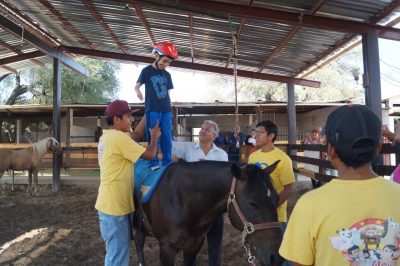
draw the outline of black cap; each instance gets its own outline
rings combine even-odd
[[[377,115],[376,115],[367,107],[363,105],[355,105],[342,106],[333,111],[328,117],[326,124],[326,135],[327,143],[332,144],[337,151],[346,156],[356,156],[362,154],[368,153],[375,150],[380,141],[381,131],[381,122]]]

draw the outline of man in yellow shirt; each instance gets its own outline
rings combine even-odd
[[[291,160],[287,154],[274,146],[274,143],[278,134],[278,128],[272,121],[266,120],[257,124],[255,133],[256,147],[261,149],[254,152],[249,156],[248,163],[258,165],[263,168],[268,166],[279,160],[280,161],[276,169],[272,172],[271,177],[273,185],[279,195],[278,211],[278,221],[281,222],[283,232],[285,232],[287,220],[287,200],[290,196],[292,192],[292,186],[295,181],[295,178]],[[290,265],[287,261],[282,265]]]
[[[398,204],[400,200],[400,186],[379,176],[371,170],[371,162],[381,147],[380,135],[381,123],[378,117],[366,106],[357,105],[339,107],[329,115],[326,124],[326,137],[328,145],[328,156],[332,164],[338,171],[339,177],[319,188],[302,196],[293,210],[279,253],[288,260],[293,261],[295,265],[316,265],[320,266],[343,265],[382,265],[392,266],[399,265],[400,229],[400,210]]]
[[[156,127],[151,130],[151,142],[147,149],[141,146],[131,139],[129,135],[133,121],[132,112],[127,102],[122,100],[116,100],[108,105],[106,111],[106,121],[110,128],[109,130],[104,130],[99,142],[98,149],[98,156],[100,168],[100,184],[95,208],[98,210],[101,235],[106,245],[105,265],[129,265],[131,237],[131,216],[134,211],[133,192],[133,184],[132,180],[133,172],[133,163],[140,157],[147,160],[152,160],[156,154],[157,146],[157,142],[160,135],[160,130],[157,123]]]

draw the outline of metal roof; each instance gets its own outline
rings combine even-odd
[[[229,102],[207,103],[182,103],[177,102],[172,103],[172,107],[176,112],[177,108],[179,116],[194,115],[235,115],[235,103]],[[27,104],[29,105],[0,105],[0,117],[4,118],[50,116],[51,118],[53,111],[53,105]],[[281,102],[261,102],[257,103],[251,102],[246,103],[239,103],[239,114],[278,113],[287,113],[287,103]],[[62,116],[65,116],[68,109],[74,109],[74,116],[82,117],[93,116],[103,116],[106,108],[106,104],[70,104],[68,105],[61,105]],[[303,113],[332,106],[340,106],[346,104],[346,102],[333,102],[329,103],[317,102],[300,102],[296,104],[296,113]],[[130,104],[132,110],[135,110],[136,115],[142,116],[144,112],[144,103],[133,104]]]
[[[266,1],[238,0],[209,1],[191,0],[153,0],[149,1],[107,0],[23,0],[0,0],[0,12],[18,23],[27,30],[36,29],[46,33],[38,36],[47,42],[53,41],[53,47],[61,46],[149,57],[154,42],[166,40],[171,41],[177,46],[180,56],[179,61],[196,63],[221,67],[232,67],[232,31],[238,33],[237,61],[239,69],[253,72],[295,77],[316,64],[316,59],[326,58],[334,51],[353,38],[356,27],[355,23],[362,22],[374,24],[385,24],[400,13],[400,0],[270,0]],[[22,40],[24,36],[16,37],[5,31],[0,29],[0,40],[18,49],[25,53],[37,49]],[[328,24],[324,27],[311,26],[302,19],[309,15],[314,19],[331,19],[348,22],[348,33]],[[284,11],[281,21],[257,16],[257,7],[271,11]],[[0,60],[16,53],[2,47],[0,51]],[[254,9],[244,10],[243,14],[234,11],[235,4]],[[5,66],[17,69],[23,68],[28,65],[19,63]],[[297,15],[299,20],[296,26],[290,20],[291,14]],[[214,4],[226,5],[226,13]],[[23,24],[21,18],[31,22],[30,27]],[[49,59],[40,58],[40,62],[47,63]]]

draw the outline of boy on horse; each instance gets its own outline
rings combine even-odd
[[[173,89],[173,85],[170,73],[165,70],[173,60],[178,60],[178,52],[175,46],[169,42],[159,42],[154,46],[153,53],[156,59],[153,63],[142,70],[135,86],[135,90],[138,98],[142,101],[145,100],[145,106],[146,128],[154,128],[154,127],[158,119],[162,134],[160,144],[162,154],[162,166],[166,165],[171,162],[172,140],[172,115],[170,103],[169,90]],[[157,153],[150,164],[152,170],[160,169],[158,156]],[[144,99],[139,87],[143,84],[145,84],[145,97]],[[151,137],[146,130],[146,138],[149,143]]]
[[[99,140],[98,151],[98,156],[100,168],[100,183],[98,195],[95,207],[98,211],[101,235],[106,245],[105,265],[129,265],[131,241],[131,216],[135,209],[133,198],[133,181],[132,183],[133,169],[132,164],[141,157],[147,160],[152,160],[156,154],[157,148],[157,142],[160,135],[160,130],[158,126],[158,122],[155,123],[154,128],[150,131],[151,141],[147,149],[141,146],[131,139],[128,133],[130,133],[133,120],[131,108],[127,102],[122,100],[116,100],[108,105],[106,111],[106,121],[110,128],[109,130],[103,130],[103,134]]]

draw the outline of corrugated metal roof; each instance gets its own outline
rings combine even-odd
[[[170,40],[177,46],[182,61],[191,62],[191,49],[189,19],[189,13],[192,13],[194,62],[217,66],[225,66],[229,61],[232,44],[232,32],[239,30],[242,18],[214,11],[181,5],[174,0],[130,1],[91,0],[90,3],[129,53],[133,55],[150,56],[152,44],[144,26],[134,7],[135,3],[139,5],[155,41]],[[243,28],[239,37],[237,52],[238,69],[289,76],[295,76],[317,57],[324,53],[347,35],[343,33],[307,27],[302,27],[264,68],[259,69],[275,48],[281,44],[294,27],[289,25],[256,19],[245,19]],[[89,49],[88,43],[93,45],[96,50],[124,53],[113,39],[104,29],[81,0],[52,0],[32,1],[6,0],[39,26],[57,38],[62,45]],[[326,0],[314,14],[320,16],[364,22],[371,21],[390,5],[399,1],[381,0]],[[263,8],[309,14],[318,0],[278,0],[260,1],[238,0],[211,1],[243,5]],[[1,40],[13,45],[19,46],[18,39],[0,29]],[[14,53],[0,49],[0,58],[6,57]],[[30,51],[31,46],[24,44],[23,52]],[[46,2],[52,6],[52,10],[39,2]],[[62,18],[52,13],[55,10],[61,14]]]

